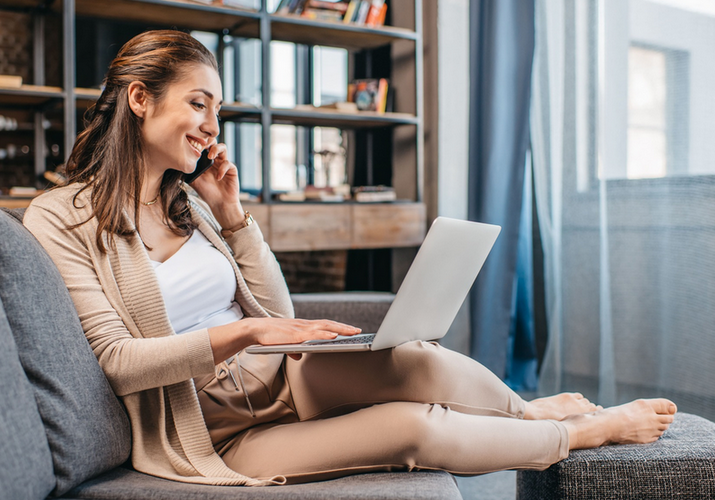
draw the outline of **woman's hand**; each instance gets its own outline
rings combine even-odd
[[[209,204],[212,212],[217,219],[222,228],[230,229],[244,222],[245,214],[239,199],[240,188],[237,167],[227,159],[227,148],[224,143],[210,145],[208,157],[213,160],[213,165],[202,175],[197,178],[191,185],[205,202]]]
[[[344,335],[348,336],[360,333],[360,329],[349,325],[329,320],[315,320],[272,318],[246,318],[224,326],[209,328],[209,334],[216,364],[220,362],[251,345],[259,344],[263,345],[296,344],[309,340],[326,340],[333,339],[339,335]]]

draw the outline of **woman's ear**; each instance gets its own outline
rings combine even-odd
[[[135,115],[141,119],[144,118],[147,111],[148,97],[145,85],[141,82],[136,81],[129,83],[128,90],[128,104]]]

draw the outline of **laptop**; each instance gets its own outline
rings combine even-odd
[[[501,230],[499,226],[441,217],[437,217],[432,224],[384,319],[376,333],[363,333],[353,336],[343,336],[330,340],[310,340],[300,344],[256,345],[246,348],[246,352],[254,354],[287,353],[347,352],[388,349],[413,340],[435,340],[445,336]]]

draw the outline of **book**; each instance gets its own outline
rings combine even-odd
[[[345,14],[343,18],[343,22],[347,24],[347,23],[351,23],[357,8],[361,2],[360,0],[350,0],[348,7]]]
[[[369,7],[365,21],[365,24],[369,26],[375,26],[381,14],[382,7],[385,5],[384,0],[372,0]]]
[[[348,98],[350,102],[354,102],[359,110],[364,111],[372,111],[380,113],[384,113],[386,110],[388,88],[389,84],[387,79],[382,78],[378,79],[362,79],[356,80],[348,86]]]
[[[305,7],[309,0],[295,0],[295,1],[291,3],[291,6],[289,10],[292,14],[300,15],[303,11]]]
[[[319,9],[307,9],[302,12],[301,17],[309,19],[314,20],[329,22],[341,22],[343,18],[343,14],[339,12],[335,11],[330,11]]]
[[[383,4],[378,12],[372,22],[367,22],[366,24],[373,27],[378,27],[383,26],[386,18],[387,4]]]
[[[9,189],[9,196],[14,197],[35,197],[45,192],[32,187],[14,186]]]
[[[286,202],[302,202],[306,199],[304,191],[289,191],[291,192],[282,193],[278,194],[278,200]]]
[[[54,185],[61,186],[67,185],[68,181],[66,177],[62,174],[56,171],[49,170],[44,172],[43,177]]]
[[[354,193],[353,197],[356,202],[388,202],[396,200],[396,193],[393,187],[379,185],[381,186],[365,186],[354,188]]]
[[[11,88],[20,88],[22,85],[22,77],[14,75],[0,75],[0,87]]]
[[[340,202],[345,201],[346,198],[344,194],[340,193],[336,193],[332,187],[319,187],[312,185],[307,185],[304,192],[305,196],[305,200],[309,201],[332,202]]]
[[[308,9],[319,9],[330,10],[339,12],[344,15],[349,7],[347,0],[330,1],[322,0],[309,0],[305,7]]]
[[[371,2],[368,0],[362,0],[353,20],[354,24],[364,25],[371,6]]]
[[[333,103],[325,104],[318,107],[318,109],[334,109],[341,112],[353,113],[359,111],[355,102],[335,102]]]
[[[281,0],[273,13],[280,14],[288,13],[289,6],[291,2],[291,0]]]

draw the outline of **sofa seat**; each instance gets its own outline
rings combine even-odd
[[[684,413],[678,413],[673,424],[659,440],[652,444],[607,446],[594,449],[573,451],[568,458],[543,471],[520,471],[517,475],[517,496],[519,500],[654,499],[676,498],[699,499],[715,499],[715,423],[695,415]]]
[[[450,474],[443,472],[375,473],[354,475],[338,479],[295,485],[258,487],[210,486],[181,483],[162,479],[120,467],[88,481],[68,492],[63,498],[82,500],[192,500],[204,499],[227,500],[331,500],[335,499],[348,500],[391,499],[417,500],[438,499],[462,499],[455,481]]]

